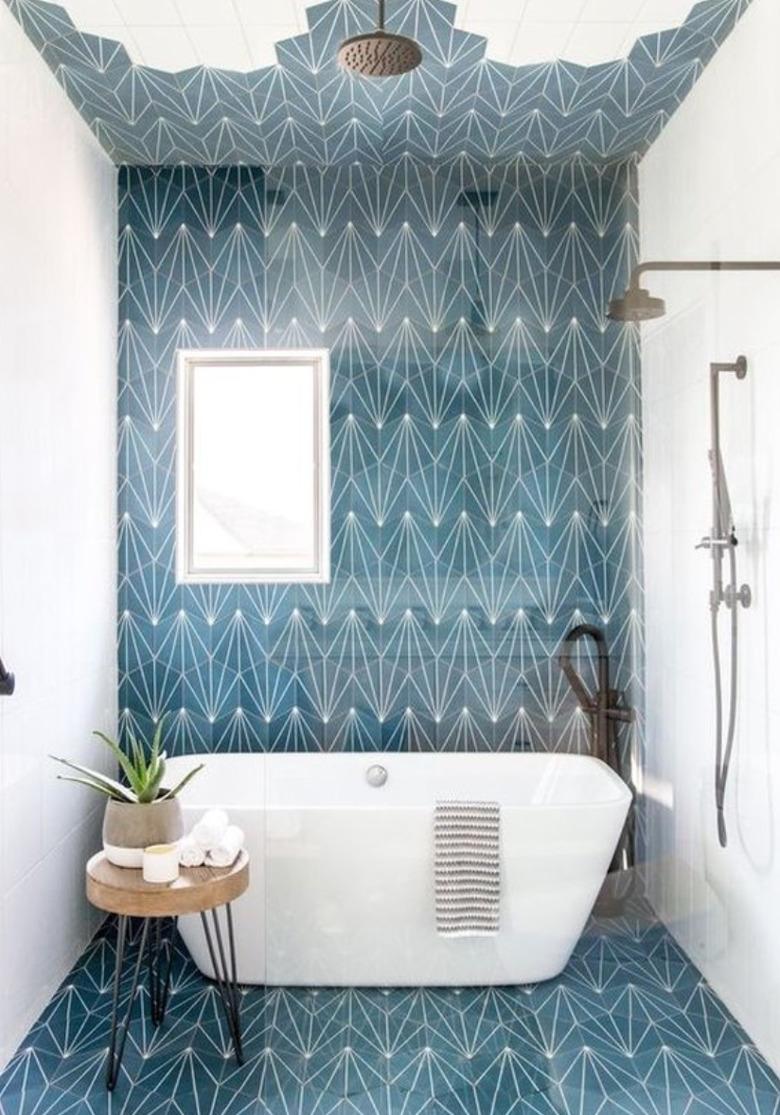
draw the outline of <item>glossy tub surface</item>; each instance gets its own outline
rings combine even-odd
[[[244,829],[251,860],[251,888],[234,907],[240,980],[252,984],[323,986],[483,985],[535,982],[553,977],[565,967],[602,884],[631,801],[627,787],[608,767],[591,757],[559,754],[496,754],[316,753],[312,754],[226,754],[206,756],[206,768],[190,784],[182,798],[186,831],[206,807],[221,806]],[[497,800],[501,806],[501,929],[495,936],[451,939],[436,935],[433,877],[433,812],[437,799]],[[211,973],[199,925],[185,918],[180,930],[200,970]],[[366,772],[377,763],[388,771],[384,786],[370,785]],[[192,765],[192,755],[169,761],[172,781]]]

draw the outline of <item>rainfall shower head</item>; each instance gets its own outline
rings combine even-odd
[[[623,322],[638,322],[656,319],[662,317],[666,312],[665,300],[650,295],[648,290],[644,288],[629,286],[623,296],[610,300],[607,315],[611,320]]]
[[[342,43],[338,52],[338,61],[345,68],[361,76],[375,78],[404,75],[415,69],[422,60],[422,52],[417,42],[408,37],[387,32],[384,28],[384,0],[379,0],[377,30],[351,37]]]

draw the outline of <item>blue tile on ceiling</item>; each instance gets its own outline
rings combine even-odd
[[[454,27],[455,6],[438,0],[411,0],[393,7],[388,27],[420,38],[425,60],[417,71],[402,78],[371,81],[353,77],[337,67],[336,50],[342,38],[373,26],[374,2],[333,0],[308,9],[309,32],[277,43],[278,65],[243,74],[201,67],[172,74],[132,64],[123,46],[76,31],[63,7],[40,0],[5,0],[105,149],[116,163],[212,165],[217,163],[339,165],[351,162],[387,163],[407,154],[424,161],[450,159],[463,153],[487,160],[523,154],[538,159],[560,159],[580,153],[595,160],[612,160],[643,152],[658,134],[749,5],[750,0],[707,0],[695,5],[682,27],[640,38],[626,59],[585,67],[561,61],[514,67],[485,58],[485,39]]]

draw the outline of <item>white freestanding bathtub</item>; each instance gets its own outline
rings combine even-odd
[[[251,888],[234,906],[239,980],[253,984],[318,986],[480,985],[535,982],[553,977],[565,967],[600,889],[630,804],[628,787],[605,765],[591,757],[556,754],[498,754],[316,753],[312,754],[223,754],[206,756],[206,767],[190,784],[182,798],[188,828],[206,807],[221,806],[244,829],[250,858]],[[433,816],[436,799],[493,800],[501,804],[501,931],[490,937],[449,938],[436,935],[433,880]],[[180,931],[199,969],[212,974],[198,919],[182,919]],[[183,756],[169,761],[171,782],[203,756]],[[388,778],[383,786],[372,786],[365,775],[375,763],[385,768]]]

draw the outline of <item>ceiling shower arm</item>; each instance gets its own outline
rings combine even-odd
[[[638,290],[640,286],[640,280],[642,275],[649,272],[679,272],[764,271],[780,271],[780,261],[711,260],[654,260],[640,263],[632,269],[629,286],[629,290]]]

